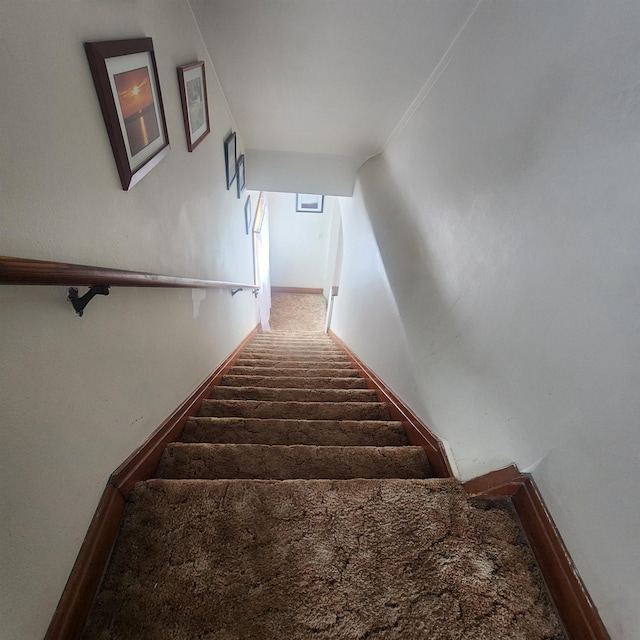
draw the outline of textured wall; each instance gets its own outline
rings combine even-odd
[[[0,254],[80,263],[210,279],[252,281],[251,237],[244,234],[243,200],[225,189],[223,141],[233,125],[186,0],[49,2],[36,0],[25,3],[3,2],[0,25],[1,130],[0,159]],[[232,297],[225,291],[195,292],[189,290],[113,289],[109,298],[96,298],[81,320],[72,312],[63,287],[5,287],[0,287],[0,407],[2,434],[0,450],[0,616],[3,637],[24,640],[43,637],[108,476],[202,381],[256,324],[254,300],[250,293]],[[82,42],[142,36],[153,37],[171,144],[169,155],[130,192],[122,192]],[[207,65],[212,132],[192,154],[187,152],[175,66],[203,58]]]
[[[637,45],[640,8],[635,2],[482,2],[441,67],[442,72],[405,126],[382,153],[360,169],[351,219],[344,213],[345,259],[334,330],[451,444],[462,475],[467,478],[515,460],[522,469],[530,468],[614,639],[639,637],[637,535],[640,519],[637,415],[640,411],[639,218],[640,51]],[[402,373],[403,360],[411,371]]]

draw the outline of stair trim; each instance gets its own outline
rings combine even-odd
[[[510,501],[519,517],[526,536],[533,551],[559,615],[571,640],[611,640],[609,635],[547,508],[531,474],[520,472],[516,464],[493,471],[463,483],[464,488],[470,496],[492,499],[506,499]]]
[[[387,404],[391,420],[402,422],[410,445],[422,446],[426,452],[434,477],[447,478],[455,475],[448,459],[443,443],[418,417],[367,365],[362,362],[333,331],[329,330],[328,335],[342,349],[363,378],[367,380],[368,388],[376,391],[379,401]]]
[[[101,498],[60,599],[45,636],[45,640],[74,640],[80,637],[115,541],[126,502],[122,495],[114,486],[107,484]]]
[[[164,448],[169,443],[178,440],[188,418],[197,416],[202,401],[232,365],[244,347],[253,337],[258,330],[257,325],[240,344],[170,416],[112,474],[103,493],[49,626],[45,640],[79,640],[114,545],[128,495],[136,482],[153,477]]]
[[[237,360],[242,350],[254,336],[258,329],[257,325],[242,342],[166,420],[150,435],[148,439],[125,460],[111,476],[109,483],[115,486],[126,499],[134,485],[138,482],[153,477],[166,444],[173,442],[179,439],[188,418],[197,415],[202,401],[208,397],[213,387],[219,384],[223,376]]]

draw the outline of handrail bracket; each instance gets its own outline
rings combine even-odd
[[[96,295],[109,295],[109,285],[98,285],[90,287],[86,294],[80,297],[78,294],[78,289],[74,287],[70,287],[68,291],[68,299],[71,303],[79,317],[83,317],[84,310],[88,304],[93,298]]]

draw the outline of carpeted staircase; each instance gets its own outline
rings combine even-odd
[[[154,479],[137,484],[132,492],[112,558],[82,638],[94,640],[307,639],[551,640],[565,637],[517,521],[505,503],[469,500],[456,479],[433,478],[423,449],[409,446],[401,423],[390,421],[388,412],[341,351],[323,332],[257,334],[203,405],[199,417],[188,420],[181,441],[167,446]]]

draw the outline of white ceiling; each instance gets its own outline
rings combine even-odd
[[[363,160],[379,151],[425,84],[432,72],[476,5],[478,0],[190,0],[193,10],[235,120],[247,148],[251,149],[349,156]]]

